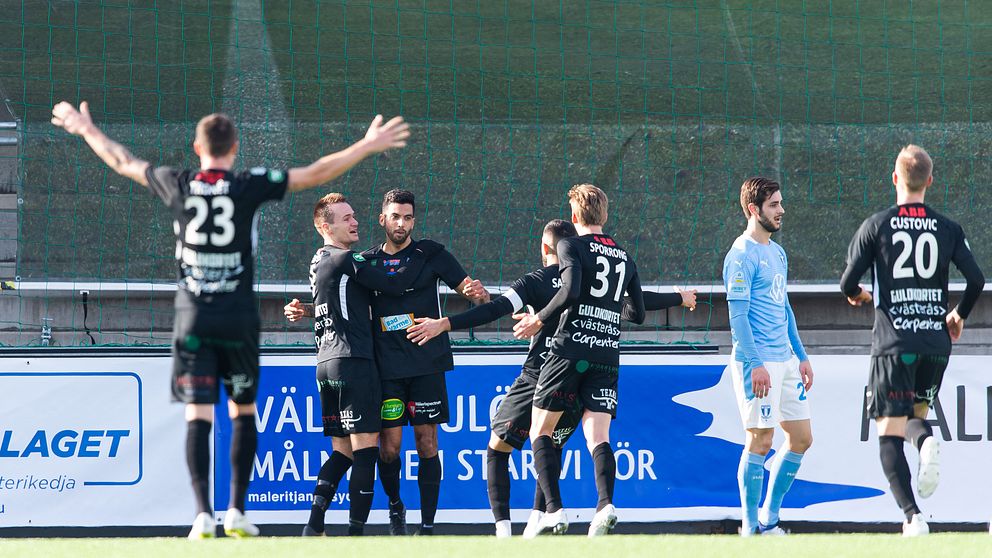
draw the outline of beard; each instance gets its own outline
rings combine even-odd
[[[770,233],[774,233],[779,231],[782,225],[776,225],[774,221],[762,215],[758,218],[758,222],[766,231]]]
[[[400,232],[393,230],[395,231],[387,231],[387,235],[390,241],[394,244],[399,245],[404,243],[410,236],[410,232],[405,230]]]

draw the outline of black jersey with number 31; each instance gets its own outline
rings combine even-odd
[[[178,269],[178,289],[175,306],[182,308],[202,308],[220,311],[254,310],[253,273],[257,233],[257,210],[264,201],[282,199],[287,189],[287,174],[282,171],[257,168],[236,173],[224,170],[178,170],[167,167],[149,167],[146,174],[150,189],[169,207],[173,215]]]
[[[984,279],[967,242],[961,226],[924,204],[915,203],[891,207],[875,214],[864,221],[850,244],[847,267],[840,286],[847,296],[854,296],[861,292],[857,282],[868,269],[872,270],[875,311],[872,351],[874,356],[910,353],[940,355],[950,355],[951,345],[945,321],[949,309],[948,294],[949,268],[952,262],[967,277],[969,288],[957,311],[963,318],[967,318],[981,289],[975,290],[974,285],[984,283]]]
[[[562,289],[576,289],[569,279],[577,274],[580,279],[576,296],[561,315],[557,332],[551,344],[551,354],[565,358],[614,365],[619,365],[621,322],[625,293],[629,293],[640,310],[640,320],[643,320],[643,299],[635,263],[625,250],[607,234],[589,234],[561,239],[557,246],[560,273],[563,281]],[[537,314],[542,320],[557,310],[554,302]]]

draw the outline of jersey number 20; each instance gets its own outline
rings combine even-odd
[[[609,260],[603,256],[597,256],[596,263],[599,268],[594,279],[599,283],[590,289],[590,295],[597,298],[603,297],[609,291],[610,265]],[[625,262],[621,261],[614,268],[619,275],[617,289],[614,297],[614,301],[620,301],[625,276]]]
[[[901,244],[903,248],[893,264],[893,279],[911,278],[917,275],[925,280],[932,277],[936,271],[938,260],[938,244],[934,235],[929,232],[924,232],[917,238],[914,251],[913,240],[910,234],[904,231],[897,231],[892,236],[893,245]],[[906,265],[912,254],[915,266]]]
[[[192,196],[185,199],[184,206],[185,210],[194,209],[195,214],[185,227],[185,243],[192,245],[205,245],[209,242],[213,246],[220,247],[227,246],[233,240],[235,229],[232,219],[234,211],[234,204],[230,197],[224,196],[211,197],[210,205],[204,197]],[[219,232],[204,233],[199,231],[211,213],[211,207],[213,211],[213,225]]]

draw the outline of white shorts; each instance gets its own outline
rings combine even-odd
[[[765,362],[764,366],[769,372],[771,387],[769,394],[762,398],[756,398],[753,393],[750,371],[750,367],[738,361],[731,354],[730,372],[732,376],[734,388],[744,429],[761,428],[773,428],[782,421],[805,420],[810,418],[810,408],[799,370],[799,361],[795,356],[785,362]]]

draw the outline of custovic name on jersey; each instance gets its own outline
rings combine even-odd
[[[850,244],[848,256],[848,269],[841,283],[846,295],[860,291],[857,283],[864,271],[870,268],[872,272],[875,313],[872,354],[877,356],[907,353],[948,355],[952,349],[944,318],[949,310],[948,297],[949,266],[952,261],[972,283],[971,276],[975,271],[982,276],[960,225],[923,204],[907,204],[888,208],[873,215],[864,221]],[[965,309],[963,300],[958,311],[966,318],[973,302]]]
[[[633,260],[615,240],[606,234],[590,234],[561,239],[557,245],[560,272],[563,276],[567,268],[577,266],[581,271],[581,284],[578,299],[564,310],[558,324],[558,328],[551,345],[551,354],[574,360],[582,360],[615,366],[619,365],[621,322],[624,295],[631,280],[637,276],[636,266]]]
[[[167,167],[149,167],[145,174],[151,190],[172,211],[178,269],[177,307],[195,307],[226,311],[255,310],[253,287],[253,263],[257,240],[257,210],[264,201],[282,199],[287,189],[287,174],[282,171],[257,168],[236,173],[223,170],[178,170]]]
[[[737,300],[749,301],[748,317],[759,359],[771,362],[786,362],[792,357],[793,352],[789,341],[787,303],[788,260],[784,249],[772,240],[765,246],[747,235],[742,235],[736,239],[724,260],[723,275],[728,301]],[[737,361],[744,362],[744,355],[738,349],[738,340],[736,332],[731,333]]]
[[[372,327],[377,365],[382,379],[394,379],[419,376],[448,371],[454,367],[448,334],[440,334],[421,347],[406,338],[406,329],[414,324],[414,317],[441,318],[441,310],[439,290],[441,281],[454,290],[468,275],[450,252],[442,249],[437,254],[423,262],[423,268],[403,294],[398,296],[379,291],[375,291],[372,302]],[[393,255],[383,251],[381,245],[362,253],[373,265],[382,266],[388,273],[396,272],[403,266],[415,264],[412,260],[425,257],[417,248],[418,241],[413,241],[408,247]]]

